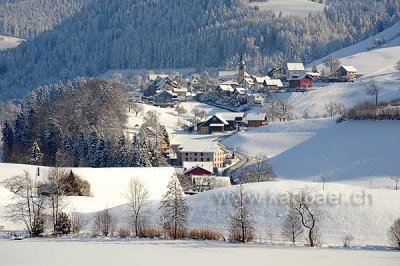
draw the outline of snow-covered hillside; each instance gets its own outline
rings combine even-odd
[[[393,186],[389,177],[400,173],[400,165],[398,161],[400,154],[400,121],[350,121],[339,124],[335,123],[334,119],[315,119],[313,120],[299,120],[273,124],[246,132],[242,132],[223,141],[225,145],[246,154],[251,157],[260,154],[264,154],[270,157],[273,168],[278,176],[285,179],[308,180],[320,180],[321,175],[325,175],[332,181],[349,182],[365,186],[370,184],[371,180],[374,180],[374,186]]]
[[[148,189],[150,194],[150,200],[154,200],[158,201],[166,191],[167,186],[170,179],[175,173],[173,167],[165,167],[161,168],[70,168],[73,172],[89,182],[91,186],[91,191],[94,197],[69,197],[67,201],[67,208],[78,212],[89,213],[97,212],[106,208],[111,208],[126,203],[127,201],[123,194],[127,191],[128,182],[133,178],[137,178],[143,182]],[[10,164],[0,163],[0,182],[13,176],[23,174],[25,170],[30,173],[32,177],[36,176],[38,166]],[[2,212],[4,206],[10,199],[11,193],[0,185],[0,212]],[[15,225],[4,220],[4,216],[0,216],[0,225],[6,225],[6,228],[10,226],[15,229]],[[44,178],[49,170],[49,167],[40,167],[40,178]],[[20,224],[17,228],[21,228]]]
[[[251,205],[253,213],[257,221],[258,237],[265,240],[282,241],[280,232],[285,215],[288,192],[297,192],[307,187],[313,189],[315,198],[320,200],[320,228],[323,242],[328,245],[341,244],[342,238],[347,232],[355,237],[354,243],[358,245],[388,245],[387,237],[387,231],[394,220],[400,216],[400,195],[399,191],[383,189],[365,189],[358,187],[333,183],[325,184],[325,190],[322,190],[322,184],[293,181],[278,181],[280,182],[248,184],[244,186],[245,191],[249,194],[247,198]],[[228,211],[232,208],[230,194],[237,187],[230,187],[207,192],[188,198],[193,210],[189,221],[195,226],[213,228],[226,231],[228,227]],[[304,239],[299,240],[304,243]]]
[[[327,114],[326,106],[329,102],[342,103],[346,108],[350,108],[359,103],[368,100],[374,100],[371,96],[367,94],[369,83],[372,79],[368,78],[351,83],[331,83],[322,87],[316,87],[315,90],[302,93],[283,93],[276,96],[280,98],[288,100],[289,104],[293,107],[293,111],[297,116],[301,117],[306,113],[311,116]],[[400,73],[392,73],[390,74],[383,74],[374,78],[380,89],[379,101],[388,101],[400,98]]]
[[[314,2],[307,0],[269,0],[264,2],[260,1],[254,1],[250,2],[246,0],[246,4],[253,7],[257,6],[261,10],[270,10],[278,14],[282,12],[282,14],[287,15],[307,16],[311,13],[316,13],[320,12],[324,9],[325,5]]]
[[[350,62],[352,56],[361,53],[367,52],[376,48],[382,48],[395,47],[400,45],[400,21],[393,26],[378,34],[363,41],[350,46],[339,50],[332,53],[320,59],[313,62],[308,65],[310,68],[314,65],[322,64],[323,61],[329,57],[333,56],[340,59],[344,58],[343,61],[346,62]],[[383,68],[382,65],[376,66],[375,58],[371,58],[370,56],[379,56],[379,54],[372,53],[370,54],[365,54],[364,61],[365,65],[369,65],[374,66],[381,69],[393,65],[390,60]],[[393,56],[397,57],[397,60],[400,60],[400,54],[399,50],[395,49],[396,50],[385,50],[391,52]],[[373,42],[378,39],[379,40],[386,40],[386,44],[377,47]],[[370,72],[364,70],[362,64],[358,66],[361,73],[365,74],[369,74]]]
[[[223,144],[232,149],[251,157],[261,155],[265,155],[270,158],[279,154],[305,141],[314,136],[317,132],[335,125],[335,119],[311,119],[309,120],[296,120],[283,123],[276,122],[263,127],[251,129],[247,132],[241,132],[222,141]]]
[[[3,50],[16,47],[24,40],[22,39],[21,39],[13,37],[4,36],[0,35],[0,51]]]
[[[389,177],[400,174],[400,166],[399,162],[400,152],[400,121],[349,121],[332,126],[325,130],[320,132],[313,137],[302,143],[272,158],[271,162],[276,172],[280,177],[292,179],[319,180],[322,174],[326,175],[331,181],[346,181],[351,180],[363,182],[367,185],[371,179],[378,179],[383,178],[390,182]]]

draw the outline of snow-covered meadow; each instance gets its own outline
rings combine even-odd
[[[19,38],[14,37],[4,36],[0,35],[0,52],[1,50],[5,50],[7,49],[16,47],[24,40]]]
[[[315,13],[322,12],[325,6],[326,5],[306,0],[269,0],[264,2],[260,1],[253,1],[249,3],[249,1],[245,1],[245,3],[253,7],[258,6],[260,10],[266,10],[275,12],[277,14],[282,13],[283,15],[287,15],[306,16],[311,13]]]
[[[131,265],[189,265],[198,266],[223,264],[232,266],[239,265],[245,265],[249,263],[267,265],[301,265],[318,266],[322,265],[331,266],[343,265],[366,266],[384,265],[389,266],[397,266],[400,260],[400,253],[386,250],[353,250],[343,249],[278,247],[258,245],[247,245],[202,241],[178,241],[156,240],[130,241],[118,240],[63,240],[26,240],[18,242],[0,240],[1,260],[1,265],[48,266],[68,266],[72,265],[77,266],[95,265],[100,266],[116,265],[120,266]]]

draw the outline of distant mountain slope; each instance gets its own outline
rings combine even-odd
[[[389,0],[383,0],[383,4],[373,5],[360,0],[354,1],[330,0],[330,5],[321,15],[306,17],[284,16],[280,17],[270,12],[259,12],[241,5],[239,0],[152,0],[121,0],[117,1],[101,0],[94,0],[73,17],[64,21],[62,24],[15,49],[0,53],[0,98],[21,97],[28,91],[39,85],[60,80],[65,81],[76,76],[96,76],[111,69],[139,69],[201,67],[236,67],[241,52],[253,73],[263,72],[272,65],[290,61],[306,60],[310,61],[345,46],[349,43],[363,39],[390,25],[400,17],[400,3]]]
[[[353,55],[372,50],[381,48],[394,47],[400,45],[400,21],[391,27],[373,36],[368,38],[365,40],[331,53],[328,55],[309,64],[308,66],[311,67],[314,65],[318,65],[324,62],[328,57],[333,56],[337,58],[344,58],[349,57]],[[373,59],[371,62],[375,62]]]
[[[77,12],[90,0],[0,0],[0,34],[31,39],[35,37],[44,31],[52,29],[56,25]]]

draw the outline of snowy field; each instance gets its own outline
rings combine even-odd
[[[358,80],[353,83],[331,83],[323,87],[315,87],[315,90],[302,93],[285,93],[277,94],[277,97],[288,101],[289,105],[293,106],[293,111],[297,116],[301,117],[306,113],[311,116],[327,114],[326,106],[329,102],[342,103],[347,109],[357,104],[368,100],[370,101],[374,100],[371,96],[367,94],[367,90],[370,84],[369,83],[372,78]],[[374,79],[380,90],[379,101],[387,101],[400,98],[400,71],[395,72],[394,68],[390,67],[394,70],[389,71],[389,73],[382,73],[372,79]]]
[[[313,2],[306,0],[269,0],[266,2],[257,2],[247,3],[250,1],[246,0],[246,4],[250,6],[258,6],[262,10],[270,10],[278,14],[281,12],[285,15],[289,15],[306,16],[311,13],[317,13],[323,11],[325,5]]]
[[[372,245],[388,246],[387,233],[390,226],[400,215],[400,191],[384,189],[369,189],[348,185],[332,183],[325,184],[325,191],[319,179],[315,183],[294,181],[281,181],[269,183],[248,184],[243,187],[248,194],[247,198],[251,205],[252,212],[257,221],[257,238],[263,241],[269,241],[282,243],[281,230],[286,212],[286,204],[289,192],[297,192],[307,187],[313,190],[315,200],[319,202],[319,226],[323,245],[342,245],[343,235],[350,234],[354,236],[353,244],[361,246]],[[192,210],[189,223],[196,228],[214,228],[227,233],[229,227],[228,218],[228,212],[232,207],[230,193],[235,191],[236,187],[228,187],[199,194],[188,199]],[[298,242],[305,245],[306,239],[300,237]]]
[[[179,117],[174,108],[163,108],[151,105],[143,104],[144,108],[144,113],[137,116],[133,113],[128,113],[128,121],[126,130],[130,133],[137,132],[143,122],[143,117],[147,111],[153,110],[158,112],[161,114],[160,119],[161,123],[165,126],[170,136],[171,144],[181,144],[185,142],[194,140],[205,141],[210,141],[215,139],[222,134],[198,134],[195,132],[190,133],[180,129],[178,123],[180,119],[182,122],[186,121],[192,116],[191,111],[194,107],[207,111],[208,115],[211,116],[218,112],[227,112],[227,111],[213,106],[197,102],[184,102],[180,105],[187,110],[187,114],[185,114]]]
[[[311,119],[309,120],[295,120],[283,123],[275,122],[263,127],[249,129],[249,132],[241,132],[222,141],[222,143],[228,147],[246,155],[250,157],[261,155],[265,155],[269,157],[273,157],[307,140],[312,137],[321,130],[326,129],[336,124],[334,119]]]
[[[355,250],[319,248],[301,248],[230,244],[216,242],[174,241],[152,240],[144,241],[108,241],[90,240],[86,241],[66,240],[51,241],[47,240],[25,240],[20,242],[0,241],[1,259],[1,265],[48,266],[68,266],[72,265],[79,266],[95,265],[100,266],[116,265],[120,266],[129,265],[173,265],[177,266],[190,264],[194,266],[213,265],[245,265],[251,262],[263,265],[299,265],[318,266],[322,265],[331,266],[343,265],[366,266],[383,265],[387,266],[398,265],[400,260],[400,253],[391,251]]]
[[[21,39],[13,37],[4,36],[0,35],[0,51],[3,50],[16,47],[24,40],[22,39]]]
[[[364,186],[369,186],[373,180],[373,187],[392,186],[389,177],[400,173],[400,165],[398,159],[400,155],[400,121],[352,121],[336,124],[334,119],[311,119],[309,120],[298,120],[280,123],[276,122],[267,126],[255,129],[248,132],[241,132],[223,141],[226,146],[252,157],[261,154],[266,155],[271,158],[271,163],[275,172],[280,178],[311,181],[319,179],[321,175],[325,175],[332,181],[349,183]]]

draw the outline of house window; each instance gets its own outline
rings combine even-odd
[[[203,156],[203,153],[201,153],[201,156]]]
[[[189,153],[185,153],[186,157],[188,154]]]
[[[205,161],[203,160],[205,159],[201,158],[201,162]]]
[[[194,161],[197,162],[197,158],[195,158]]]
[[[185,157],[185,161],[188,161],[188,157]]]
[[[194,153],[194,156],[197,156],[197,153]]]
[[[210,158],[207,158],[207,162],[210,162]]]

